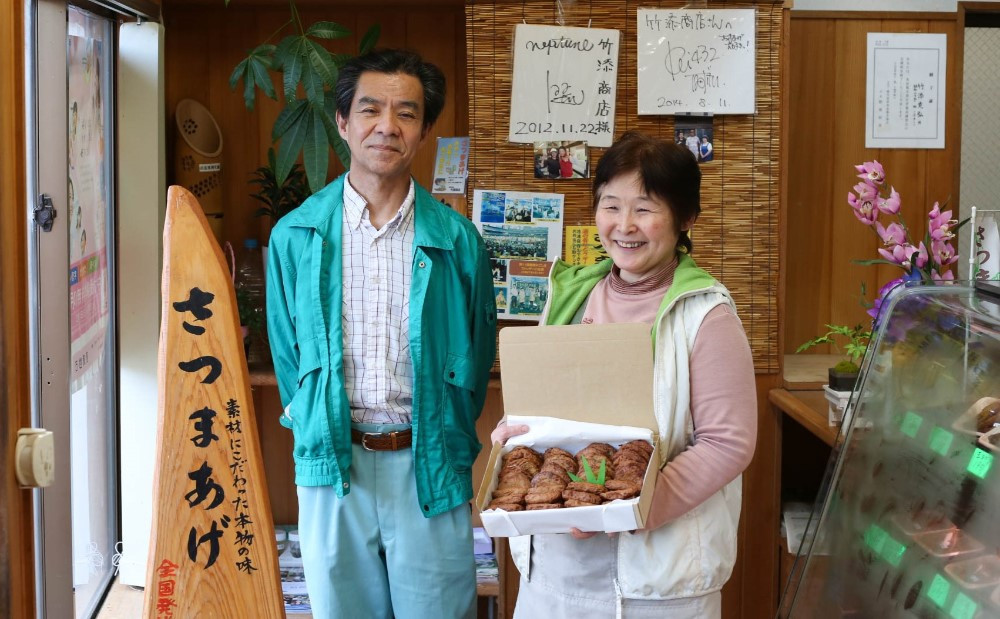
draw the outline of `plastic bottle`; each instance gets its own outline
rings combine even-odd
[[[245,239],[243,251],[237,264],[236,278],[237,302],[243,305],[241,309],[241,320],[249,329],[249,344],[247,348],[247,361],[250,366],[265,364],[269,358],[269,352],[266,340],[265,325],[265,280],[262,254],[256,239]]]

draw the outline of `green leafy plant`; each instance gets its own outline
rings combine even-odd
[[[282,217],[305,201],[312,193],[306,181],[304,170],[298,163],[294,164],[284,182],[278,183],[276,169],[276,156],[273,148],[268,148],[268,164],[260,167],[255,170],[249,183],[257,186],[257,191],[249,195],[263,204],[254,214],[259,217],[268,215],[274,224]]]
[[[828,324],[824,326],[829,330],[825,334],[804,343],[796,349],[796,353],[802,352],[814,346],[825,344],[831,344],[838,354],[846,354],[847,358],[838,363],[834,369],[839,372],[848,373],[855,373],[859,371],[858,363],[864,354],[872,335],[871,330],[863,328],[860,324],[853,327],[838,325]],[[842,342],[846,340],[842,347],[838,345],[838,339]]]
[[[273,169],[277,184],[283,184],[301,155],[309,187],[315,192],[326,184],[329,156],[331,146],[346,169],[350,164],[350,151],[338,133],[336,122],[336,105],[334,89],[342,66],[352,56],[331,53],[320,42],[349,37],[352,32],[341,25],[328,21],[318,21],[307,28],[303,25],[294,0],[289,0],[290,18],[262,43],[253,49],[234,69],[229,80],[230,89],[235,89],[242,80],[245,106],[250,110],[254,108],[258,89],[271,99],[278,99],[271,73],[280,73],[284,107],[273,124],[271,139],[276,142],[280,141]],[[374,25],[361,38],[359,53],[364,54],[374,48],[380,34],[380,26]],[[274,45],[272,41],[290,27],[293,31]]]
[[[586,457],[581,458],[585,474],[586,481],[593,484],[604,485],[606,474],[606,459],[602,459],[600,464],[599,473],[595,475]],[[575,482],[583,481],[578,476],[568,472],[569,477]]]
[[[249,292],[244,288],[237,286],[235,289],[235,293],[238,313],[241,326],[247,327],[251,334],[258,334],[262,332],[264,325],[264,314],[258,311],[251,299]]]

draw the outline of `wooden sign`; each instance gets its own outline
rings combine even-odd
[[[159,398],[158,449],[154,482],[154,517],[146,582],[144,616],[149,619],[170,617],[265,618],[284,616],[274,532],[234,294],[225,261],[195,196],[175,185],[169,189],[165,227],[162,284],[162,311],[158,367]]]

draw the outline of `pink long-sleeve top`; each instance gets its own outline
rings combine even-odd
[[[743,472],[752,458],[755,446],[757,421],[756,390],[751,351],[741,323],[728,306],[719,305],[707,314],[698,332],[690,359],[691,411],[694,429],[692,443],[659,471],[646,528],[654,529],[676,519],[703,502]],[[663,297],[672,282],[677,263],[675,259],[659,271],[638,282],[628,283],[621,279],[617,267],[593,289],[583,314],[582,323],[641,322],[652,325]]]

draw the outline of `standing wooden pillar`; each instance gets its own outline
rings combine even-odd
[[[284,617],[273,526],[232,282],[224,258],[196,198],[188,191],[176,186],[169,188],[164,240],[161,325],[158,370],[159,397],[158,452],[154,483],[154,518],[146,583],[144,617],[255,618]]]

